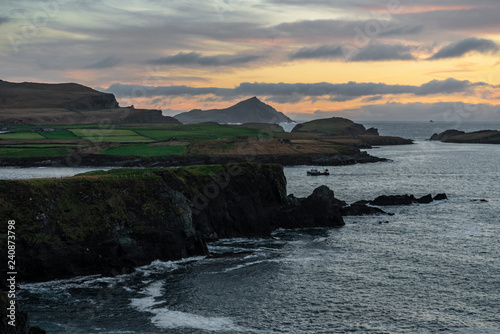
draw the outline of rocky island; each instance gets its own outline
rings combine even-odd
[[[447,130],[443,132],[438,134],[436,133],[431,136],[430,141],[438,141],[452,143],[470,143],[493,144],[500,144],[500,131],[494,130],[484,130],[467,133],[463,131],[457,130]]]

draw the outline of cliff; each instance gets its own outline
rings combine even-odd
[[[279,123],[284,122],[288,123],[293,121],[282,113],[273,108],[273,107],[262,102],[258,98],[254,97],[240,102],[226,109],[219,109],[205,110],[196,109],[174,116],[176,119],[185,124],[190,124],[207,122],[226,123]]]
[[[286,182],[281,165],[243,163],[227,165],[197,166],[175,169],[117,170],[106,172],[94,172],[66,179],[35,180],[29,181],[0,181],[0,220],[4,226],[8,220],[16,220],[18,280],[39,281],[97,273],[112,275],[129,272],[135,267],[147,264],[154,260],[173,260],[190,256],[207,254],[206,241],[230,237],[265,237],[278,228],[322,226],[340,226],[344,224],[340,212],[340,205],[328,188],[322,187],[305,200],[286,196]],[[0,239],[4,245],[6,238],[4,233]],[[7,248],[2,245],[2,253]]]
[[[103,120],[113,124],[164,123],[181,124],[171,117],[163,116],[160,110],[143,110],[131,108],[120,108],[113,94],[103,93],[88,87],[74,83],[55,84],[35,83],[24,82],[19,84],[0,80],[0,125],[39,125],[56,124],[60,125],[71,124],[101,124]]]

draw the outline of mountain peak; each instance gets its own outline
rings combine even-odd
[[[253,97],[248,99],[240,102],[241,103],[264,103],[255,96]]]
[[[223,109],[215,109],[203,111],[199,110],[194,110],[174,116],[175,118],[184,123],[188,124],[206,122],[229,123],[268,123],[293,122],[288,117],[275,109],[271,106],[261,101],[256,96],[240,102],[230,107]]]

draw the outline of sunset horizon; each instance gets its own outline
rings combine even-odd
[[[484,0],[471,4],[464,1],[413,2],[393,0],[382,3],[368,0],[331,2],[318,0],[306,3],[290,0],[273,0],[252,2],[219,0],[208,3],[196,1],[146,2],[116,1],[83,2],[55,0],[46,2],[26,1],[0,3],[0,23],[2,63],[1,79],[6,81],[58,83],[74,82],[116,95],[121,106],[132,105],[140,108],[159,109],[169,116],[194,109],[224,108],[255,95],[296,121],[335,116],[347,117],[357,120],[447,121],[459,118],[464,122],[498,120],[500,115],[500,62],[498,57],[500,38],[498,17],[500,6],[496,1]]]

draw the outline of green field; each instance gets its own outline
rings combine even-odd
[[[176,146],[166,145],[157,145],[153,146],[143,145],[121,145],[123,146],[114,147],[101,152],[101,154],[112,155],[122,155],[145,156],[158,156],[179,155],[184,154],[187,148],[187,145],[180,145]]]
[[[11,140],[30,140],[45,139],[44,137],[37,133],[33,132],[14,132],[16,133],[12,133],[0,134],[0,139]]]
[[[16,144],[14,145],[6,145],[0,146],[0,148],[12,148],[16,149],[21,148],[47,148],[68,147],[82,147],[87,145],[73,144]]]
[[[137,133],[131,130],[115,129],[97,129],[94,128],[90,129],[69,129],[72,133],[79,137],[85,138],[98,137],[126,136],[128,137],[133,136],[139,136]]]
[[[124,143],[153,142],[156,140],[142,136],[136,132],[131,130],[117,129],[69,129],[73,134],[84,139],[94,142],[111,142]]]
[[[166,127],[162,129],[148,130],[137,130],[137,132],[145,136],[153,138],[157,140],[165,140],[173,138],[181,138],[189,140],[210,140],[222,138],[249,137],[256,137],[263,134],[259,128],[247,128],[229,125],[203,124],[199,125],[185,125],[169,127]]]
[[[73,152],[73,150],[64,148],[10,148],[0,147],[0,157],[5,158],[17,158],[40,157],[48,157],[65,155]]]
[[[87,152],[93,154],[146,157],[157,157],[181,155],[209,155],[216,151],[220,154],[231,154],[238,143],[244,143],[249,138],[261,138],[268,139],[274,136],[276,139],[293,137],[293,134],[285,133],[278,125],[253,123],[242,125],[213,124],[171,125],[108,125],[104,126],[94,125],[59,125],[43,127],[39,126],[6,127],[12,133],[0,134],[0,158],[50,157],[71,154],[80,146],[89,146]],[[77,144],[67,144],[62,140],[85,140],[93,143],[81,141]],[[277,142],[278,146],[283,145],[283,149],[289,149],[289,145],[285,141]],[[11,143],[2,145],[2,139],[16,140],[15,144]],[[33,144],[33,139],[44,140],[43,144]],[[301,135],[300,140],[308,140]],[[343,125],[349,123],[342,120]],[[50,128],[55,131],[45,131]],[[305,142],[301,145],[310,144]]]
[[[53,132],[46,132],[42,133],[43,136],[48,139],[81,139],[78,137],[73,133],[69,131],[65,130],[57,130]]]

